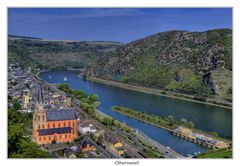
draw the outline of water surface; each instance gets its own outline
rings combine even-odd
[[[170,132],[152,125],[147,124],[112,111],[111,106],[118,105],[128,107],[137,111],[148,112],[148,113],[163,116],[173,115],[175,119],[179,119],[184,118],[193,121],[196,127],[196,128],[208,131],[213,131],[218,133],[222,136],[230,138],[232,137],[232,111],[223,108],[212,106],[176,99],[170,98],[134,91],[94,82],[84,81],[78,77],[76,72],[70,71],[49,71],[40,74],[39,76],[47,82],[56,84],[63,83],[67,83],[74,89],[80,89],[88,93],[96,93],[100,98],[100,103],[99,110],[107,114],[120,121],[124,122],[130,126],[140,129],[142,131],[150,137],[155,140],[166,146],[168,146],[180,153],[184,155],[191,154],[198,152],[202,152],[206,150],[206,148],[200,146],[173,136]],[[64,81],[64,77],[67,77],[67,81]]]

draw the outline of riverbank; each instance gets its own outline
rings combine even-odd
[[[145,87],[141,86],[128,84],[114,81],[102,79],[94,77],[89,77],[88,80],[91,81],[105,84],[122,88],[135,91],[161,96],[177,99],[204,104],[213,106],[225,108],[229,110],[230,112],[232,109],[232,104],[227,102],[218,101],[213,99],[206,99],[206,101],[201,101],[194,99],[194,96],[190,95],[183,94],[164,91],[152,88]]]
[[[213,158],[211,159],[216,158],[214,159],[219,158],[227,158],[231,159],[232,157],[232,151],[230,150],[222,150],[218,151],[211,151],[200,154],[195,157],[196,158],[206,158],[204,159],[209,158]]]
[[[116,112],[120,113],[121,114],[129,117],[143,122],[153,125],[157,127],[162,128],[168,131],[173,132],[173,129],[168,128],[157,124],[155,123],[153,123],[149,121],[143,119],[136,116],[135,116],[125,113],[122,111],[115,109],[114,110],[114,105],[111,109]]]
[[[34,75],[40,80],[42,80],[39,76],[40,74],[45,72],[54,71],[52,70],[41,70]]]
[[[170,116],[166,118],[161,117],[159,116],[151,115],[133,110],[125,107],[117,106],[113,106],[111,109],[114,111],[126,116],[133,118],[138,120],[155,126],[166,130],[173,133],[176,128],[180,126],[184,126],[191,129],[192,131],[200,134],[204,134],[206,136],[223,141],[229,144],[233,143],[229,140],[221,137],[217,135],[215,135],[210,132],[203,131],[198,129],[194,128],[194,124],[190,121],[187,121],[185,118],[185,122],[179,121],[174,120],[174,117]]]

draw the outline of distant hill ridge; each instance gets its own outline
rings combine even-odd
[[[21,63],[24,67],[32,66],[33,68],[46,69],[53,69],[53,70],[57,69],[78,68],[85,68],[89,66],[99,58],[108,52],[115,50],[115,49],[123,44],[119,42],[103,41],[81,41],[53,40],[49,40],[37,38],[19,36],[9,35],[8,42],[9,61],[17,61]]]
[[[25,36],[13,35],[9,34],[8,37],[11,38],[25,39],[31,39],[29,40],[34,39],[40,40],[43,38],[31,37]]]
[[[65,42],[80,42],[95,43],[112,43],[123,44],[122,42],[106,40],[107,41],[101,40],[56,40],[58,39],[54,40],[41,38],[35,37],[21,36],[17,35],[13,35],[9,34],[8,37],[10,39],[24,39],[35,40],[33,39],[39,40],[50,41],[54,42],[54,41],[58,42],[56,41],[62,42],[60,41]]]

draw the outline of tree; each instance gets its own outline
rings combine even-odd
[[[75,98],[76,98],[80,100],[83,98],[85,98],[87,96],[83,91],[79,90],[74,90],[74,93],[73,91]]]
[[[99,104],[97,101],[93,103],[92,106],[94,108],[96,108]]]
[[[76,138],[75,140],[74,138],[74,142],[77,142],[75,143],[80,142],[80,138]]]
[[[9,109],[8,112],[8,123],[9,125],[18,123],[19,121],[20,119],[21,121],[20,116],[21,118],[21,113],[16,111],[13,109]]]
[[[170,115],[166,118],[169,123],[170,126],[172,126],[174,122],[174,117],[171,115]]]
[[[8,96],[8,101],[14,100],[13,99],[13,97],[9,95]]]
[[[215,132],[211,132],[210,134],[215,137],[218,137],[219,136],[218,133]]]
[[[112,124],[112,119],[107,117],[104,117],[103,120],[103,124],[108,126]]]
[[[123,127],[123,131],[124,130],[129,133],[131,132],[131,129],[126,125],[124,125]]]
[[[113,120],[113,122],[114,126],[121,127],[121,123],[119,121],[115,120]]]
[[[80,100],[83,102],[89,103],[89,101],[88,97],[85,97]]]
[[[12,153],[16,152],[14,153],[19,152],[17,151],[22,148],[19,147],[21,147],[20,143],[23,138],[23,134],[24,132],[22,127],[18,125],[12,125],[8,126],[8,153],[9,157]]]
[[[37,144],[32,142],[28,140],[22,140],[21,143],[21,147],[19,153],[15,154],[14,153],[12,157],[21,158],[50,158],[50,156],[48,152],[43,151],[40,149],[39,149]]]
[[[81,104],[81,108],[86,111],[89,107],[89,104],[86,102],[82,102]]]
[[[16,111],[21,109],[21,107],[20,103],[16,100],[14,100],[13,105],[13,109]]]
[[[49,158],[50,156],[48,153],[41,150],[36,143],[32,142],[31,141],[29,137],[24,137],[25,135],[29,135],[28,130],[27,132],[27,127],[32,124],[32,114],[30,113],[23,113],[16,111],[13,109],[9,109],[8,112],[8,157],[11,158]]]
[[[95,118],[97,121],[101,122],[101,120],[100,116],[96,115]]]
[[[188,121],[187,124],[188,127],[190,128],[194,128],[194,123],[192,121]]]
[[[70,88],[69,84],[63,83],[65,84],[59,84],[57,87],[62,90],[66,90],[70,89]]]
[[[99,100],[99,96],[95,94],[90,94],[89,97],[89,102],[92,103],[93,103]]]
[[[65,93],[72,94],[72,90],[70,88],[69,84],[63,83],[65,84],[59,84],[57,87],[61,90],[65,92]]]
[[[87,110],[88,114],[92,116],[93,117],[96,115],[95,110],[91,107],[87,108]]]
[[[180,119],[180,122],[184,125],[186,126],[187,124],[187,120],[185,118],[181,118],[183,119]]]

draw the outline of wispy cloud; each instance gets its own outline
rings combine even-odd
[[[140,10],[139,9],[125,8],[124,9],[114,8],[97,8],[88,10],[90,9],[83,10],[83,12],[79,14],[66,16],[68,18],[83,18],[100,17],[117,17],[122,16],[120,17],[129,16],[139,16],[145,14]]]
[[[75,11],[78,10],[77,12],[73,13],[60,13],[56,12],[44,13],[39,12],[39,10],[33,11],[35,10],[29,10],[31,11],[26,10],[22,12],[11,12],[11,10],[10,9],[9,16],[12,21],[27,21],[25,20],[32,21],[42,22],[51,21],[56,21],[70,19],[75,19],[94,18],[113,17],[121,17],[138,16],[145,15],[143,14],[145,13],[138,9],[128,8],[121,9],[119,8],[92,8],[90,9],[86,8],[83,8],[79,9],[74,9]],[[60,8],[59,10],[65,10]]]

